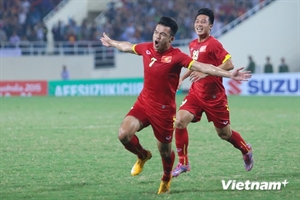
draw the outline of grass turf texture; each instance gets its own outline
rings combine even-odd
[[[118,140],[117,135],[120,122],[135,101],[136,97],[66,97],[62,98],[48,97],[16,98],[0,98],[0,199],[127,199],[231,199],[264,199],[300,199],[300,166],[299,146],[300,142],[300,101],[299,97],[253,97],[229,96],[229,102],[231,113],[231,127],[240,132],[246,141],[251,143],[253,147],[255,163],[254,168],[249,173],[244,170],[241,153],[230,144],[219,139],[215,132],[212,123],[207,123],[205,116],[201,122],[189,125],[190,139],[189,155],[192,168],[190,172],[173,179],[170,194],[157,195],[162,169],[161,161],[153,134],[150,127],[138,133],[141,144],[152,152],[153,156],[151,160],[147,162],[142,173],[135,177],[131,177],[130,172],[131,168],[136,161],[136,157],[125,150]],[[282,182],[286,179],[290,183],[278,191],[241,191],[223,190],[221,180]],[[177,95],[178,105],[183,100],[183,95]],[[175,165],[178,161],[177,155]]]

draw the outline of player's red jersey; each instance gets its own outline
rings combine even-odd
[[[144,75],[144,85],[142,90],[139,96],[139,100],[143,101],[148,110],[154,114],[158,114],[156,108],[160,109],[162,108],[166,110],[170,109],[176,111],[175,96],[178,85],[180,75],[182,67],[188,67],[193,63],[193,59],[176,48],[170,47],[166,52],[162,53],[156,52],[151,41],[150,42],[134,45],[133,49],[137,55],[143,55]]]
[[[193,59],[204,63],[211,64],[215,66],[218,66],[224,62],[231,57],[229,53],[224,49],[222,45],[218,40],[211,36],[203,42],[198,42],[198,39],[193,40],[189,45],[190,54]],[[205,78],[193,83],[191,86],[189,93],[198,96],[205,104],[208,101],[213,104],[220,100],[222,98],[226,97],[225,89],[222,83],[222,77],[212,76],[207,76]]]

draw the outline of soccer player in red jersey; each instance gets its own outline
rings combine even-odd
[[[172,176],[171,174],[173,167],[175,156],[174,152],[171,147],[172,139],[174,128],[174,118],[176,114],[175,94],[178,86],[180,73],[183,66],[193,70],[201,71],[207,74],[226,77],[238,80],[248,80],[251,76],[250,72],[239,71],[244,68],[239,68],[232,73],[215,67],[209,64],[206,64],[195,61],[189,56],[185,54],[176,48],[173,48],[171,44],[178,29],[177,23],[172,19],[168,17],[162,17],[156,26],[153,35],[153,42],[149,42],[137,44],[132,44],[128,42],[112,40],[104,33],[100,39],[103,45],[109,47],[114,47],[122,51],[143,56],[144,74],[144,86],[134,105],[124,118],[119,128],[118,136],[120,141],[126,149],[138,157],[137,161],[130,172],[132,176],[138,175],[143,169],[145,162],[151,159],[152,155],[150,151],[146,150],[142,147],[135,133],[150,125],[157,140],[157,146],[161,156],[163,168],[163,174],[158,192],[158,194],[169,192]]]
[[[231,129],[230,124],[230,115],[227,98],[222,82],[222,77],[212,76],[208,76],[200,72],[187,71],[180,79],[179,87],[183,80],[190,76],[190,78],[193,82],[189,90],[189,92],[183,101],[176,116],[175,128],[175,140],[177,151],[179,158],[179,163],[172,172],[172,176],[176,177],[184,172],[190,171],[190,167],[188,159],[188,136],[187,125],[191,122],[196,122],[200,121],[203,113],[205,113],[209,122],[212,121],[219,137],[231,143],[236,148],[240,150],[243,155],[244,165],[247,171],[251,170],[253,165],[252,150],[251,145],[246,143],[239,133]],[[189,45],[190,54],[193,59],[203,63],[211,64],[225,70],[230,70],[234,67],[232,63],[231,56],[223,47],[221,43],[217,39],[210,35],[210,31],[213,25],[214,19],[214,15],[213,11],[207,8],[204,8],[199,10],[196,16],[194,24],[195,31],[199,37],[192,41]]]

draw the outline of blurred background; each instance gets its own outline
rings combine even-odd
[[[123,95],[138,93],[142,87],[143,70],[141,57],[122,53],[112,48],[103,47],[99,40],[104,31],[113,39],[129,41],[133,43],[151,41],[154,28],[161,15],[174,17],[180,26],[173,45],[188,53],[188,43],[197,37],[194,33],[193,25],[195,16],[199,9],[205,7],[211,8],[215,14],[215,21],[211,34],[219,40],[232,56],[235,67],[244,67],[250,69],[254,74],[254,82],[248,83],[233,83],[226,79],[224,84],[229,94],[253,95],[251,94],[299,95],[300,75],[300,31],[300,2],[296,0],[180,0],[8,0],[0,0],[0,96],[19,95],[23,96],[56,94],[67,95],[92,95],[90,91],[94,90],[94,95]],[[182,89],[186,91],[191,83],[185,82]],[[43,94],[36,92],[44,90]],[[277,84],[283,80],[283,84]]]

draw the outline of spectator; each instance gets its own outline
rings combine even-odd
[[[1,29],[0,30],[0,42],[6,42],[7,40],[7,36],[5,31]]]
[[[29,41],[37,41],[41,39],[42,35],[45,35],[46,31],[45,27],[43,28],[44,34],[39,29],[39,33],[32,33],[32,27],[36,27],[49,12],[63,0],[4,0],[0,0],[0,23],[5,34],[8,39],[12,37],[14,30],[20,38],[28,38]],[[42,40],[43,42],[45,38]]]
[[[266,58],[266,64],[264,66],[264,73],[273,73],[273,66],[270,61],[270,57],[268,55]]]
[[[255,73],[255,71],[256,65],[252,58],[252,56],[248,56],[249,61],[248,65],[246,69],[247,71],[251,71],[251,73]]]
[[[63,33],[63,26],[61,21],[58,21],[58,23],[52,27],[52,31],[54,39],[54,41],[62,41],[64,40]]]
[[[61,76],[62,80],[69,80],[69,71],[68,71],[66,66],[64,65],[62,69]]]
[[[13,31],[13,34],[10,36],[9,41],[11,43],[12,47],[16,47],[16,45],[18,45],[21,39],[19,35],[18,36],[16,31]]]
[[[47,32],[48,32],[47,28],[44,23],[40,22],[38,23],[34,26],[34,31],[36,32],[37,40],[40,41],[47,41]]]
[[[289,68],[287,64],[285,63],[285,59],[283,58],[281,58],[281,64],[279,66],[279,73],[284,73],[289,72]]]

